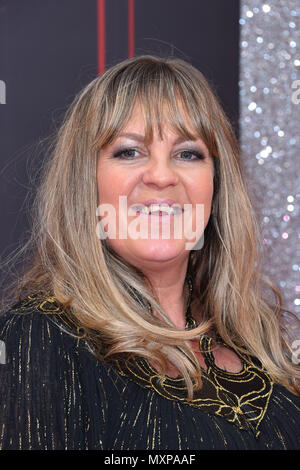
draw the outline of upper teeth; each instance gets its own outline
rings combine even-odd
[[[173,207],[165,205],[151,204],[153,205],[147,206],[141,206],[137,207],[137,211],[142,213],[145,214],[150,214],[150,213],[163,211],[170,215],[171,214],[175,214],[182,211],[180,207]]]

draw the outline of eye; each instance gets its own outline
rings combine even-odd
[[[135,154],[137,151],[133,148],[124,148],[115,152],[113,155],[114,158],[127,159],[132,159],[136,156]]]
[[[181,152],[177,155],[181,156],[180,155],[184,157],[179,159],[187,160],[203,160],[205,157],[202,153],[195,150],[186,150]],[[197,158],[192,158],[195,157]]]
[[[118,150],[113,154],[113,158],[117,158],[127,160],[131,160],[135,158],[139,153],[136,149],[132,148],[123,148]],[[191,161],[199,160],[203,160],[205,157],[202,153],[196,150],[186,150],[176,154],[178,155],[180,160],[193,160]]]

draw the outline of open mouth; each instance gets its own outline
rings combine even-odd
[[[135,211],[139,214],[149,216],[163,217],[166,216],[174,216],[180,214],[182,214],[183,210],[180,207],[164,205],[152,204],[148,206],[142,205],[144,206],[135,206]]]

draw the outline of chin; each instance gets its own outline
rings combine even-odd
[[[185,249],[185,240],[136,240],[130,250],[132,254],[136,259],[138,258],[145,261],[166,261],[178,259],[182,259],[189,256],[189,251]]]

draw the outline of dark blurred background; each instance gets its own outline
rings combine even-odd
[[[153,54],[161,56],[173,55],[189,61],[206,76],[214,88],[238,134],[239,20],[239,0],[233,0],[163,0],[0,0],[0,79],[5,85],[5,101],[0,95],[0,198],[1,210],[0,261],[2,261],[18,247],[24,245],[30,229],[30,206],[36,190],[36,177],[45,157],[48,145],[60,124],[66,110],[77,92],[106,68],[132,55]],[[10,274],[5,267],[0,274],[1,286],[10,280]]]

